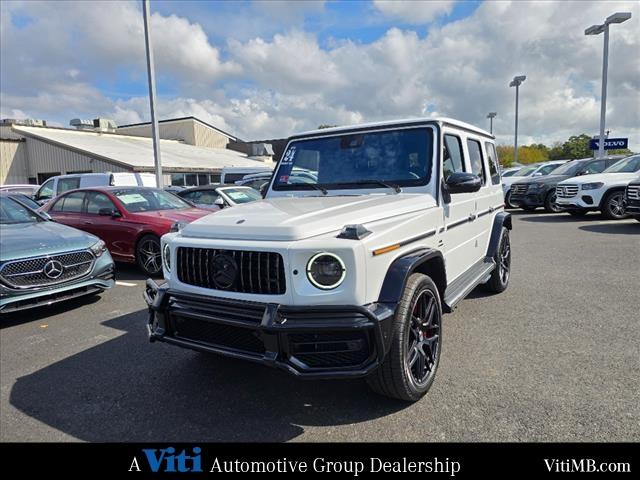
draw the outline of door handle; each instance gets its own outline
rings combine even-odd
[[[87,221],[82,222],[86,225],[92,225],[92,223],[93,222]]]

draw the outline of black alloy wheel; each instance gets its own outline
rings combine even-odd
[[[411,322],[407,339],[406,359],[407,367],[411,374],[412,381],[419,388],[427,384],[435,373],[435,368],[439,354],[440,342],[440,320],[436,304],[438,300],[430,289],[424,289],[419,294],[415,301],[411,317]]]
[[[161,248],[159,239],[154,235],[149,234],[142,237],[139,241],[136,248],[136,260],[139,267],[146,274],[150,276],[158,275],[162,270]]]
[[[495,293],[502,293],[508,286],[510,277],[511,265],[511,256],[510,237],[509,230],[503,227],[499,243],[498,250],[493,258],[496,264],[496,268],[492,271],[490,279],[486,282],[485,287],[488,291]]]
[[[382,364],[366,380],[370,387],[377,393],[400,400],[415,402],[425,395],[434,381],[442,347],[442,307],[439,290],[431,278],[425,274],[414,273],[408,279],[402,296],[397,306],[393,321],[389,350]]]

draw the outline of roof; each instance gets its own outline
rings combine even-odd
[[[151,138],[118,134],[49,127],[31,127],[14,125],[12,129],[17,133],[114,164],[137,171],[154,171],[153,143]],[[160,140],[160,148],[163,171],[218,171],[226,167],[238,167],[251,168],[264,166],[262,162],[248,158],[245,154],[227,149],[197,147],[173,140]]]
[[[365,123],[361,124],[319,129],[303,132],[293,135],[293,137],[315,135],[322,135],[366,128],[381,127],[394,127],[392,126],[432,123],[446,124],[467,130],[492,138],[495,138],[492,134],[471,124],[450,118],[442,117],[434,118],[415,118]]]
[[[237,137],[233,136],[222,130],[194,116],[183,117],[175,118],[171,119],[159,120],[158,123],[169,123],[187,120],[191,120],[196,121],[210,128],[215,130],[220,133],[235,141],[240,141]],[[118,126],[118,129],[151,125],[151,122],[144,122],[140,123],[129,124]]]

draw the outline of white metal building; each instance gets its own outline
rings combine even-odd
[[[130,135],[123,133],[129,129],[139,135],[144,135],[143,126],[131,126],[114,133],[85,129],[81,130],[5,123],[0,126],[0,184],[19,183],[41,183],[51,176],[72,173],[137,171],[142,172],[154,172],[154,162],[152,140],[146,136]],[[264,163],[250,158],[245,154],[225,148],[226,144],[237,139],[211,128],[209,134],[199,133],[200,120],[192,118],[163,122],[164,135],[176,138],[159,141],[165,184],[182,185],[196,185],[218,181],[221,170],[226,167],[264,167]],[[183,139],[176,132],[185,134]]]

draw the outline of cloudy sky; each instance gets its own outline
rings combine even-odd
[[[640,1],[534,2],[480,1],[292,1],[223,1],[223,2],[152,1],[152,27],[161,118],[194,115],[247,140],[285,136],[323,124],[350,124],[377,120],[439,115],[453,117],[488,128],[487,111],[498,111],[494,126],[499,142],[512,142],[515,91],[507,85],[514,75],[528,75],[521,89],[520,116],[521,143],[542,142],[549,144],[579,133],[598,133],[603,36],[584,36],[584,29],[617,11],[632,11],[632,20],[611,27],[607,128],[613,136],[629,136],[632,149],[640,151]],[[149,120],[141,2],[41,2],[1,1],[0,116],[41,118],[65,127],[71,118],[110,117],[123,124]]]

